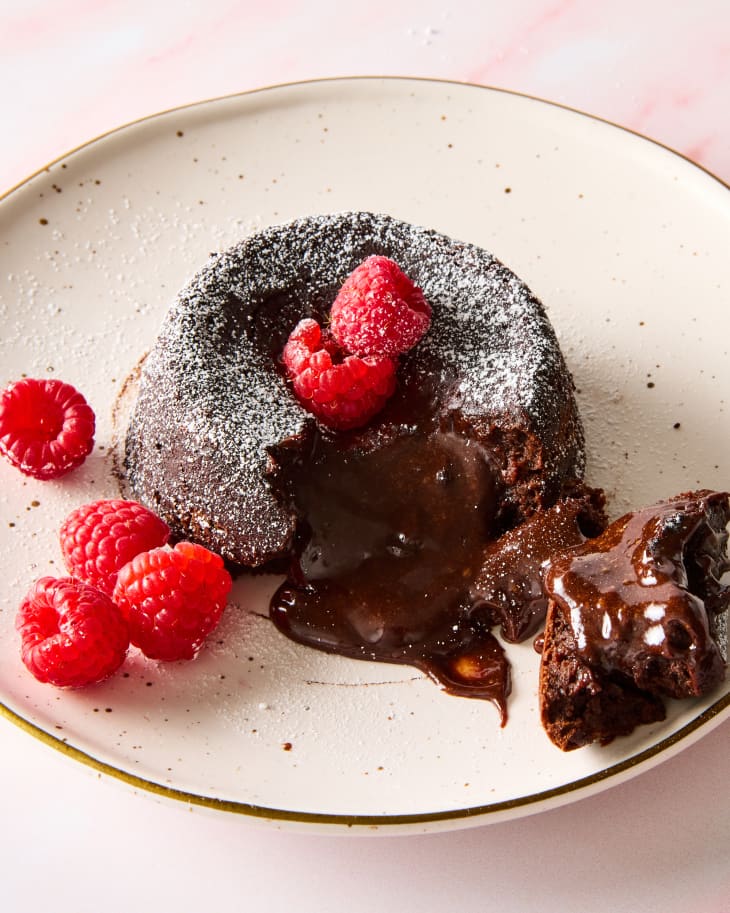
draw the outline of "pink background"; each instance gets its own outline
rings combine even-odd
[[[6,126],[0,150],[0,186],[6,188],[77,144],[128,121],[175,105],[282,82],[345,75],[402,75],[452,79],[508,88],[567,104],[651,136],[700,163],[725,180],[730,180],[730,149],[727,112],[730,108],[730,9],[726,0],[666,3],[659,0],[518,0],[509,3],[496,0],[395,0],[363,4],[238,0],[158,2],[147,0],[0,0],[0,83]]]
[[[353,840],[261,830],[244,820],[162,803],[67,760],[0,719],[3,783],[0,792],[0,897],[6,910],[111,911],[160,907],[177,911],[246,909],[311,911],[438,910],[642,911],[652,913],[730,913],[730,738],[728,722],[674,759],[624,785],[567,807],[515,822],[442,835]],[[0,95],[5,124],[0,143],[0,194],[72,147],[125,122],[176,105],[281,82],[357,74],[426,76],[487,84],[548,98],[626,126],[670,146],[730,183],[730,1],[689,1],[483,0],[346,3],[212,0],[170,3],[135,0],[0,0]]]

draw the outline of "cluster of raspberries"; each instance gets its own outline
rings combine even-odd
[[[136,501],[100,500],[73,510],[60,527],[60,546],[69,577],[43,577],[33,585],[21,603],[16,619],[24,664],[38,680],[60,686],[79,687],[105,680],[122,665],[131,642],[149,658],[166,661],[192,659],[220,620],[233,581],[219,556],[199,545],[184,541],[168,547],[169,528],[160,518]]]
[[[221,557],[196,544],[181,541],[172,548],[167,544],[171,530],[159,517],[137,502],[116,499],[96,501],[72,511],[60,528],[60,546],[69,577],[43,577],[34,584],[21,603],[16,618],[23,662],[38,680],[59,686],[78,687],[105,680],[121,666],[132,643],[149,658],[168,661],[193,658],[220,620],[232,583]],[[59,380],[26,378],[8,385],[0,394],[0,453],[25,474],[41,480],[55,479],[80,466],[94,446],[95,415],[83,396],[73,386]]]
[[[371,256],[356,268],[344,282],[331,308],[328,328],[325,332],[313,318],[302,319],[292,332],[283,351],[282,360],[292,382],[293,390],[299,401],[325,425],[336,430],[346,430],[364,425],[384,406],[396,387],[397,358],[418,343],[430,325],[431,309],[422,292],[401,270],[395,262],[383,256]]]
[[[169,528],[161,519],[136,501],[100,500],[74,510],[61,525],[60,542],[68,577],[38,579],[22,601],[16,620],[23,661],[37,679],[59,686],[76,687],[103,681],[123,664],[131,643],[152,659],[169,661],[193,658],[220,620],[232,583],[221,557],[190,541],[168,546]],[[292,333],[281,355],[296,396],[323,424],[343,431],[366,424],[384,405],[395,389],[398,357],[414,346],[430,326],[431,310],[422,292],[390,258],[372,255],[349,275],[333,303],[327,331],[311,318],[302,320]],[[40,480],[56,479],[81,465],[94,448],[95,414],[76,388],[59,380],[23,378],[0,391],[0,453],[25,474]]]

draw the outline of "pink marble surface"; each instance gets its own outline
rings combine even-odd
[[[253,904],[263,910],[336,911],[467,909],[668,913],[730,913],[730,824],[728,723],[654,771],[596,797],[531,818],[454,834],[358,841],[261,831],[240,820],[161,803],[70,762],[0,719],[0,753],[5,787],[0,793],[0,888],[6,910],[111,911],[145,908],[153,902],[167,910],[236,909]],[[499,86],[557,101],[629,127],[668,145],[730,182],[730,8],[728,0],[696,0],[692,3],[567,0],[471,0],[352,4],[193,0],[171,3],[136,0],[0,0],[0,95],[5,122],[0,150],[0,193],[66,150],[124,122],[179,104],[286,81],[354,74],[429,76]]]
[[[125,122],[175,105],[287,81],[357,74],[428,76],[498,86],[547,98],[614,121],[667,144],[730,182],[730,7],[726,0],[668,3],[657,0],[614,0],[609,4],[584,0],[519,0],[513,4],[489,0],[402,0],[396,3],[338,4],[315,0],[306,3],[218,0],[155,4],[142,0],[0,0],[0,94],[6,126],[0,146],[0,188],[6,189],[69,148]]]

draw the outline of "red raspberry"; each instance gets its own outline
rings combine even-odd
[[[21,604],[16,619],[16,626],[21,636],[23,663],[38,680],[58,686],[78,687],[99,682],[113,674],[125,659],[129,644],[129,630],[121,612],[108,596],[91,586],[70,578],[43,577],[35,583]]]
[[[353,355],[345,356],[333,341],[321,332],[319,324],[314,319],[304,319],[295,327],[283,351],[283,361],[292,380],[294,392],[303,405],[324,424],[334,429],[345,430],[363,425],[379,411],[395,390],[396,362],[387,357],[379,356],[360,357]]]
[[[131,642],[150,658],[169,661],[193,658],[220,620],[232,582],[221,558],[203,547],[189,542],[180,542],[172,549],[164,547],[141,553],[119,571],[113,597],[129,624]]]
[[[95,421],[94,413],[82,395],[70,385],[55,379],[33,379],[27,378],[11,384],[0,393],[0,451],[24,474],[43,480],[59,477],[80,465],[91,451],[94,443]]]
[[[344,282],[331,308],[330,327],[333,337],[346,351],[359,355],[377,355],[395,357],[413,347],[425,333],[430,323],[431,309],[422,292],[401,270],[395,262],[383,256],[371,256],[356,268]]]
[[[78,508],[65,519],[60,530],[60,543],[66,568],[73,576],[101,590],[111,597],[115,586],[118,570],[139,553],[167,544],[170,532],[168,526],[152,512],[137,502],[113,499],[97,501]]]

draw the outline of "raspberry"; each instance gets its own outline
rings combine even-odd
[[[91,586],[70,578],[43,577],[35,583],[21,604],[16,619],[16,626],[21,636],[22,661],[37,679],[57,686],[78,687],[102,681],[115,672],[125,659],[129,644],[128,627],[119,609],[108,596]]]
[[[292,380],[294,392],[302,404],[326,425],[338,431],[362,426],[379,411],[395,390],[396,362],[387,357],[344,355],[337,345],[325,334],[315,320],[307,318],[301,321],[293,331],[283,351],[283,361]]]
[[[220,620],[232,582],[221,558],[199,545],[181,541],[174,548],[160,547],[139,554],[119,571],[113,597],[129,624],[131,642],[150,658],[168,661],[193,658]]]
[[[413,347],[425,333],[430,323],[431,309],[422,292],[401,270],[395,262],[383,256],[371,256],[356,268],[344,282],[332,306],[330,314],[330,329],[335,340],[348,352],[359,355],[377,355],[395,357]]]
[[[43,480],[59,477],[80,465],[93,448],[95,427],[94,413],[82,395],[70,385],[55,379],[33,379],[27,378],[10,384],[0,394],[0,452],[24,474]]]
[[[169,528],[160,518],[136,501],[114,500],[99,500],[76,509],[64,521],[60,530],[60,543],[65,565],[71,575],[101,590],[111,597],[115,586],[118,570],[139,553],[165,544],[169,536]]]

